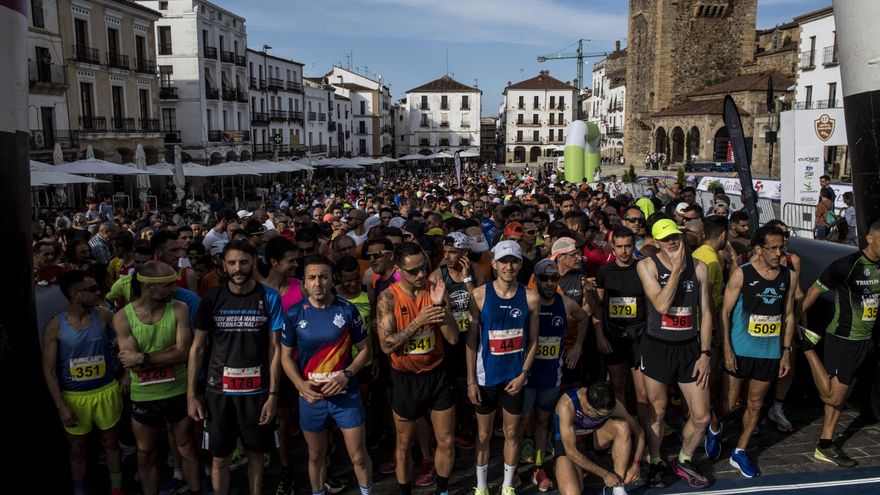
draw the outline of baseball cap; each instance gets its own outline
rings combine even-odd
[[[562,237],[555,241],[552,246],[550,255],[548,259],[555,260],[560,255],[569,253],[577,251],[576,241],[572,238],[568,237]]]
[[[652,237],[658,240],[662,240],[672,235],[680,235],[682,233],[672,219],[661,219],[654,223],[652,230]]]
[[[247,235],[250,236],[256,235],[260,235],[264,234],[267,230],[265,226],[256,222],[249,222],[244,229]]]
[[[535,265],[534,273],[535,275],[548,274],[559,274],[558,266],[555,260],[547,259],[543,259]]]
[[[505,227],[503,233],[503,237],[508,238],[513,236],[517,236],[521,237],[524,233],[524,229],[523,225],[519,222],[514,221],[508,223]]]
[[[457,231],[453,231],[445,236],[444,241],[447,245],[451,244],[453,248],[458,249],[469,249],[470,243],[468,237],[463,233]]]
[[[389,219],[388,225],[389,227],[402,228],[406,220],[401,217],[395,217],[390,220]]]
[[[684,212],[688,207],[688,203],[684,202],[680,202],[676,205],[675,210],[675,212],[679,214],[683,214]]]
[[[435,227],[430,229],[426,232],[426,235],[431,236],[443,236],[444,232],[442,228]]]
[[[253,212],[252,212],[242,209],[237,212],[238,217],[241,219],[249,217],[253,215]]]
[[[482,253],[489,250],[489,246],[483,233],[478,226],[467,229],[466,233],[468,234],[470,243],[470,250],[475,253]]]
[[[496,195],[498,192],[496,188],[494,187],[489,187],[487,191],[487,194],[492,195]]]
[[[510,240],[505,240],[499,242],[493,249],[494,254],[493,259],[496,261],[508,256],[513,256],[520,260],[522,259],[521,248],[517,242]]]
[[[365,220],[364,224],[364,228],[368,231],[373,228],[381,225],[381,221],[378,215],[372,215]]]

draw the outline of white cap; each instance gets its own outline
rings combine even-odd
[[[381,221],[378,215],[374,214],[366,219],[364,223],[364,227],[367,232],[374,227],[381,225]]]
[[[388,227],[402,228],[405,223],[405,219],[401,217],[395,217],[391,219],[390,219],[388,223]]]
[[[680,202],[676,205],[675,210],[675,212],[679,214],[683,214],[685,209],[687,209],[689,205],[685,202]]]
[[[487,191],[487,194],[494,195],[498,194],[498,192],[496,188],[494,187],[489,187]]]
[[[241,219],[249,217],[253,215],[253,212],[252,212],[242,209],[237,212],[238,217]]]
[[[504,257],[509,256],[513,256],[521,260],[522,259],[521,248],[518,242],[511,240],[500,241],[493,249],[494,260],[499,260]]]

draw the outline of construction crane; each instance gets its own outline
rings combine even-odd
[[[539,55],[536,60],[541,63],[551,60],[576,59],[577,63],[577,73],[576,86],[578,90],[577,98],[578,104],[578,119],[582,119],[582,107],[581,102],[584,74],[584,58],[594,58],[607,57],[612,52],[600,52],[584,53],[583,48],[583,42],[592,40],[579,39],[577,43],[577,49],[575,53],[564,53],[561,51],[557,53],[549,55]]]

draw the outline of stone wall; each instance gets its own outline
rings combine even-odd
[[[758,54],[753,61],[742,66],[740,74],[752,74],[775,70],[780,72],[791,78],[795,78],[798,61],[798,54],[795,46],[790,49],[768,53]]]

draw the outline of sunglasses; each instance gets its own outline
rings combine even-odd
[[[392,252],[388,250],[384,250],[377,252],[367,253],[366,255],[370,261],[374,261],[379,258],[380,258],[386,254]]]
[[[645,220],[643,218],[639,217],[625,217],[624,220],[631,223],[641,223]]]
[[[524,233],[528,235],[536,235],[538,231],[535,229],[531,229],[533,230],[525,230]]]
[[[416,276],[423,272],[428,272],[428,263],[424,263],[416,267],[408,269],[401,267],[399,268],[411,276]]]
[[[551,281],[554,283],[558,282],[560,279],[560,275],[558,274],[539,274],[538,276],[537,274],[537,279],[541,282],[546,282]]]

